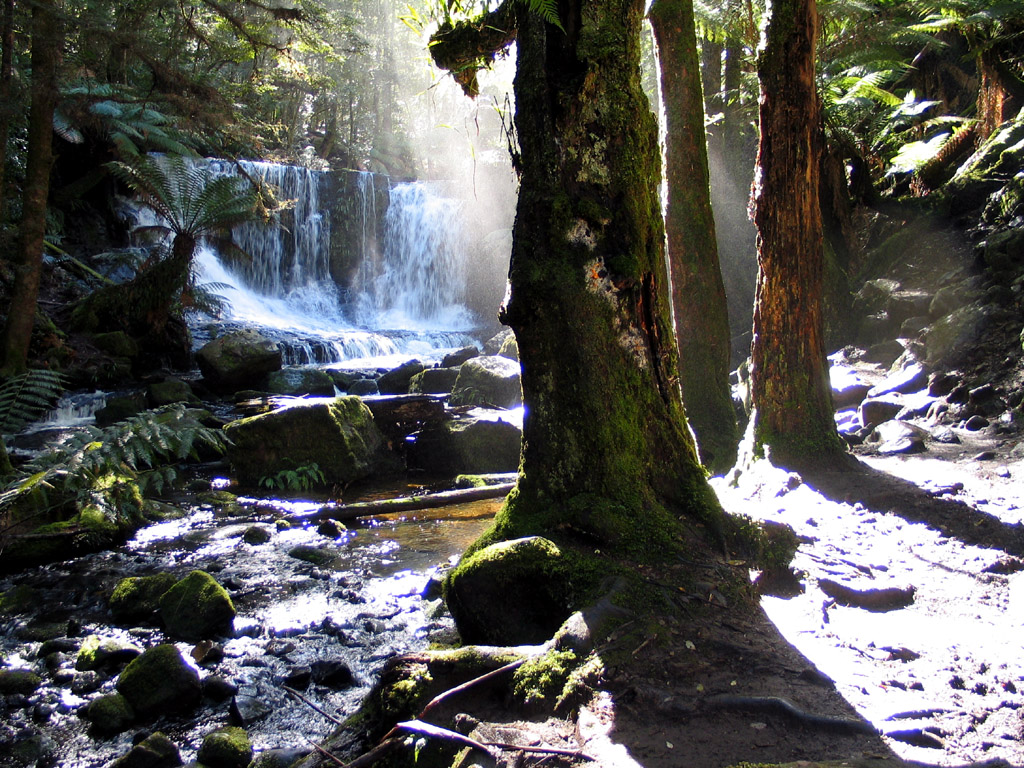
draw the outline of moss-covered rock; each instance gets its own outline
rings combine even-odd
[[[316,547],[308,545],[299,545],[287,551],[289,556],[302,561],[310,563],[317,566],[323,566],[335,559],[336,553],[324,548]]]
[[[451,392],[459,375],[459,368],[428,368],[413,376],[410,381],[408,390],[410,394],[442,394]]]
[[[441,474],[457,474],[461,473],[480,474],[514,472],[519,466],[522,431],[509,412],[487,409],[475,409],[463,417],[424,425],[414,445],[409,448],[407,460],[411,467]]]
[[[497,355],[475,357],[462,365],[452,394],[453,400],[463,404],[487,405],[508,408],[516,407],[522,404],[522,390],[519,364],[505,357]]]
[[[335,382],[329,374],[322,370],[313,368],[293,367],[288,367],[270,373],[267,378],[267,391],[274,394],[299,396],[303,395],[324,396],[332,396],[335,391]]]
[[[447,577],[444,584],[444,597],[464,643],[500,645],[536,644],[547,641],[571,613],[576,603],[588,593],[593,576],[578,557],[567,555],[550,540],[540,537],[528,537],[493,544],[470,554]]]
[[[76,660],[75,668],[80,671],[98,670],[104,667],[112,667],[127,663],[141,654],[142,649],[135,645],[115,638],[103,638],[98,635],[94,634],[89,636],[81,643]]]
[[[498,356],[504,357],[517,362],[519,361],[518,345],[514,333],[505,339],[498,351]]]
[[[149,384],[147,388],[147,398],[151,407],[157,407],[182,402],[197,405],[202,403],[193,392],[190,385],[181,379],[169,378],[162,381]]]
[[[269,542],[272,536],[271,532],[267,527],[259,525],[253,525],[246,529],[242,536],[243,541],[252,545],[260,545]]]
[[[323,474],[323,485],[347,484],[368,476],[380,467],[388,464],[389,458],[383,436],[375,424],[371,413],[358,397],[347,396],[338,398],[301,402],[267,413],[233,422],[224,427],[232,443],[227,454],[241,482],[256,485],[264,477],[316,463]]]
[[[159,608],[159,601],[163,594],[175,584],[176,578],[171,573],[159,573],[150,576],[136,577],[128,577],[121,580],[113,590],[108,604],[115,622],[124,625],[150,620]]]
[[[562,694],[570,675],[579,664],[580,660],[574,651],[553,649],[542,655],[528,660],[513,674],[513,694],[524,706],[543,708],[550,711],[556,699]]]
[[[84,709],[84,716],[90,723],[93,730],[100,734],[106,735],[119,733],[127,729],[134,719],[134,713],[124,696],[119,693],[114,693],[93,699]]]
[[[159,600],[160,615],[168,632],[173,636],[184,640],[197,641],[229,632],[235,612],[230,596],[224,588],[205,571],[195,570],[164,593]]]
[[[92,335],[90,339],[97,349],[115,357],[128,358],[134,358],[140,353],[137,341],[123,331],[114,331],[105,333],[99,333]]]
[[[1,669],[0,674],[0,695],[4,696],[11,695],[22,695],[27,696],[33,693],[42,683],[40,676],[27,669]]]
[[[200,685],[198,672],[186,663],[176,645],[162,644],[147,650],[128,665],[118,678],[116,688],[124,697],[135,712],[142,716],[187,709],[195,705],[200,699]]]
[[[254,382],[261,381],[266,374],[280,369],[282,364],[282,353],[278,344],[253,330],[247,329],[226,334],[206,344],[196,354],[197,361],[205,379],[212,387],[221,391],[229,391],[253,386]]]
[[[197,753],[197,761],[207,768],[246,768],[252,759],[253,751],[252,745],[246,732],[241,728],[228,726],[216,729],[205,736]]]
[[[163,733],[155,732],[136,745],[126,754],[111,763],[110,768],[173,768],[182,764],[177,746]]]

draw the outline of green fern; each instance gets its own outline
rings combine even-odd
[[[38,419],[54,407],[64,389],[63,377],[59,373],[44,369],[35,369],[4,381],[0,388],[0,433],[10,434],[18,431],[27,424]]]
[[[537,14],[546,22],[554,26],[564,33],[565,31],[559,19],[556,0],[520,0],[520,2],[526,6],[530,12]]]

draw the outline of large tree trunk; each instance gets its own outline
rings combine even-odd
[[[521,181],[510,268],[510,292],[500,318],[514,329],[519,346],[525,406],[523,450],[519,480],[491,529],[475,546],[531,534],[578,538],[598,544],[603,551],[618,551],[648,558],[678,547],[680,514],[719,530],[725,519],[706,481],[682,409],[668,298],[663,226],[658,195],[660,176],[656,123],[640,86],[639,58],[643,0],[570,0],[558,6],[564,33],[519,5],[515,119],[521,151]],[[461,68],[463,60],[445,45],[467,27],[443,28],[435,38],[431,54]],[[463,46],[469,60],[483,56]],[[473,25],[480,30],[496,27],[485,21]]]
[[[667,289],[663,227],[658,196],[660,174],[656,124],[640,87],[639,52],[643,0],[570,1],[559,5],[566,35],[531,13],[520,13],[516,91],[516,125],[521,148],[522,175],[510,269],[510,295],[501,318],[514,329],[519,347],[526,414],[520,480],[495,524],[498,538],[571,529],[609,545],[649,555],[672,540],[672,513],[687,512],[699,519],[715,522],[721,513],[700,469],[681,403]]]
[[[10,376],[26,370],[28,353],[37,306],[38,290],[41,276],[52,153],[52,123],[57,93],[56,73],[60,55],[59,25],[53,0],[38,0],[33,8],[31,105],[29,115],[27,159],[19,245],[15,257],[15,278],[8,315],[3,334],[3,373]]]
[[[12,89],[13,79],[14,13],[14,0],[3,0],[2,18],[0,18],[0,45],[2,49],[0,56],[0,225],[4,221],[6,213],[6,201],[7,179],[6,175],[7,149],[11,122],[15,113]]]
[[[835,461],[846,453],[835,427],[823,331],[823,243],[819,193],[819,169],[823,141],[818,97],[815,86],[815,46],[818,28],[815,0],[774,0],[758,64],[760,81],[760,142],[753,195],[754,217],[758,232],[758,274],[754,316],[752,358],[755,452],[767,449],[774,464],[797,468],[813,461]]]
[[[711,201],[700,70],[696,42],[692,0],[655,0],[648,13],[657,43],[666,126],[665,151],[668,192],[666,218],[669,257],[683,399],[703,463],[715,472],[723,472],[734,464],[738,442],[734,408],[729,387],[730,335],[725,291],[720,268]]]

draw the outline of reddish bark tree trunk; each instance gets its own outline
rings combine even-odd
[[[758,63],[760,83],[760,142],[753,194],[754,217],[758,232],[758,272],[753,329],[752,362],[755,452],[767,452],[775,464],[790,467],[833,460],[846,454],[835,427],[823,331],[823,243],[819,193],[820,156],[823,141],[819,102],[815,85],[815,47],[818,27],[815,0],[774,0]]]

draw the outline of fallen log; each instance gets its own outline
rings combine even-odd
[[[435,508],[482,500],[502,498],[512,490],[514,483],[501,484],[389,499],[340,505],[326,505],[311,515],[301,515],[290,518],[299,521],[312,521],[328,519],[342,521],[374,516]]]
[[[909,606],[914,603],[915,587],[911,586],[903,588],[899,587],[877,589],[857,590],[843,585],[829,579],[818,579],[818,586],[826,595],[842,605],[861,608],[874,612],[885,612]]]

